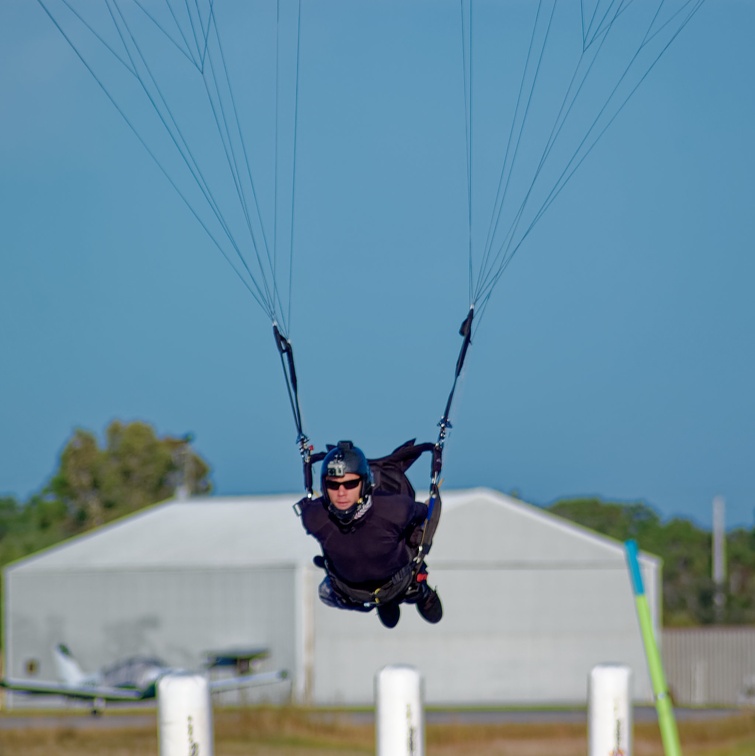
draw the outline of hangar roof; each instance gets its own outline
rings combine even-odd
[[[7,570],[29,572],[138,569],[265,567],[308,564],[318,551],[316,542],[306,534],[291,508],[300,497],[294,494],[269,496],[213,497],[166,501],[12,564]],[[495,491],[479,488],[443,492],[443,515],[433,546],[431,566],[469,565],[481,568],[525,565],[593,567],[600,563],[624,564],[622,544]]]

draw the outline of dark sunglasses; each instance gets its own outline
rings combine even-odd
[[[361,484],[361,478],[350,480],[344,481],[326,480],[325,485],[328,490],[337,491],[342,486],[348,490],[352,490],[356,488]]]

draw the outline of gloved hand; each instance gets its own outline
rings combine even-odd
[[[414,530],[408,535],[407,541],[408,545],[415,548],[419,546],[422,542],[424,531],[424,524],[414,528]]]

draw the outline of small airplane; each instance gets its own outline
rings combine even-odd
[[[59,681],[53,682],[7,678],[0,680],[0,687],[10,691],[36,695],[58,695],[73,699],[92,701],[92,713],[96,714],[109,702],[139,702],[156,698],[158,681],[167,674],[184,671],[170,666],[159,659],[148,657],[133,657],[119,662],[96,673],[87,675],[65,644],[58,644],[52,651]],[[210,691],[215,692],[234,690],[279,682],[286,680],[287,672],[280,670],[268,672],[253,672],[209,681]],[[248,649],[209,654],[207,668],[227,666],[232,662],[237,670],[249,671],[258,660],[267,657],[267,649]]]

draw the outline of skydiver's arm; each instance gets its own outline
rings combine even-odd
[[[405,529],[403,537],[410,545],[415,546],[420,543],[422,535],[422,527],[426,519],[428,510],[426,504],[418,502],[413,502],[408,523]]]

